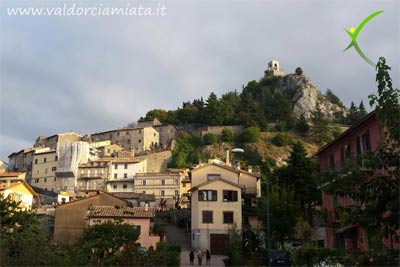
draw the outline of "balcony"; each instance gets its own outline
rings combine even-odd
[[[359,167],[362,170],[368,170],[368,169],[365,164],[365,160],[363,159],[361,155],[356,155],[346,159],[336,162],[333,166],[329,166],[325,171],[336,173],[343,175],[349,173],[351,169],[355,167]]]

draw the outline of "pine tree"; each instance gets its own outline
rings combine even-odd
[[[359,119],[362,119],[363,118],[368,114],[365,108],[362,99],[359,105]]]
[[[328,120],[324,114],[323,113],[318,103],[315,110],[312,114],[311,120],[312,124],[310,131],[311,136],[313,136],[315,141],[316,142],[321,145],[325,143],[330,140],[331,137],[328,125]]]

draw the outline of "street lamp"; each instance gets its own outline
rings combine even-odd
[[[269,181],[267,175],[266,176],[266,190],[265,194],[266,198],[266,231],[267,229],[266,233],[267,253],[267,266],[270,266],[270,260],[271,242],[270,225],[270,221],[269,202],[269,198],[268,200],[269,192]],[[244,153],[245,151],[241,148],[235,148],[230,151],[233,153]]]

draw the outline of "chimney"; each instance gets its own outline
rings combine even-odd
[[[145,203],[145,205],[144,209],[146,212],[149,211],[149,204],[147,203]]]
[[[230,152],[228,148],[226,151],[226,164],[229,165],[230,163],[230,154],[229,156]]]

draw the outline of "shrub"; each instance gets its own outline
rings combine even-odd
[[[275,130],[279,132],[286,132],[288,127],[287,126],[286,122],[284,121],[279,121],[275,126]]]
[[[224,142],[229,142],[233,141],[234,137],[234,133],[231,129],[225,128],[222,131],[221,136],[221,140]]]
[[[240,136],[239,135],[239,140],[244,143],[253,143],[257,142],[260,138],[260,129],[257,127],[249,127],[245,129],[244,130]]]
[[[289,135],[285,133],[277,133],[273,139],[272,138],[272,143],[277,146],[281,147],[282,146],[289,145],[293,144],[293,138]]]
[[[217,136],[211,133],[208,133],[203,136],[203,141],[205,145],[212,145],[217,143]]]
[[[297,67],[295,70],[296,75],[302,75],[303,73],[303,71],[301,67]]]

